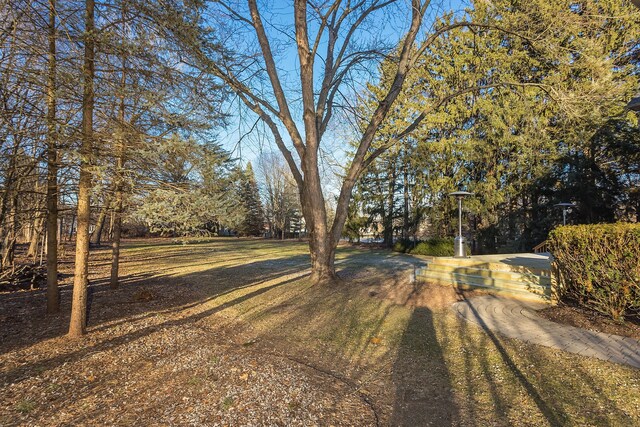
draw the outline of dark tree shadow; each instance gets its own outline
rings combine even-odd
[[[561,402],[555,402],[544,395],[544,390],[541,390],[530,381],[528,375],[520,369],[519,365],[514,361],[496,333],[489,328],[475,308],[472,303],[469,306],[488,339],[485,345],[486,347],[493,346],[497,351],[504,364],[516,379],[520,385],[532,399],[541,414],[551,426],[558,426],[565,425],[568,419],[567,415],[562,408]],[[496,413],[498,417],[507,412],[510,402],[504,400],[498,389],[500,384],[496,384],[491,373],[491,362],[487,361],[488,353],[479,349],[476,353],[482,366],[483,374],[489,385]],[[460,333],[463,337],[467,334],[466,329],[470,325],[466,322],[460,319]],[[469,342],[469,348],[474,347]],[[525,353],[522,357],[528,357]]]
[[[427,425],[446,426],[456,424],[459,417],[459,411],[454,399],[450,377],[440,345],[437,339],[431,310],[419,307],[413,311],[401,341],[393,372],[393,380],[396,391],[391,424],[397,426],[423,426]]]
[[[188,325],[213,315],[225,309],[248,300],[277,287],[299,279],[299,276],[294,278],[278,281],[270,285],[260,288],[214,307],[186,317],[151,325],[123,335],[119,335],[99,342],[94,345],[83,346],[74,351],[62,353],[51,358],[39,361],[31,364],[23,365],[0,374],[0,381],[7,383],[13,383],[29,377],[32,372],[43,372],[47,370],[53,369],[71,360],[82,358],[89,354],[115,348],[139,339],[159,330],[165,328]]]
[[[297,255],[276,259],[272,258],[247,262],[241,254],[233,260],[234,264],[218,266],[210,262],[212,267],[191,273],[181,274],[159,271],[135,274],[121,277],[119,289],[110,289],[109,278],[101,278],[90,281],[88,292],[88,331],[99,330],[124,322],[139,320],[159,313],[185,309],[196,304],[200,304],[230,291],[244,287],[257,285],[266,281],[305,270],[309,267],[309,255]],[[61,307],[59,314],[46,316],[42,308],[46,306],[46,290],[27,292],[0,294],[0,354],[31,346],[41,341],[66,335],[71,307],[72,285],[65,285],[60,288]]]

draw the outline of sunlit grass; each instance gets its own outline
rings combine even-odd
[[[487,334],[478,327],[466,323],[448,310],[415,309],[370,296],[366,284],[362,282],[331,287],[312,286],[305,276],[277,285],[277,281],[256,284],[214,299],[206,304],[224,304],[263,287],[268,290],[224,309],[227,316],[237,325],[247,325],[246,342],[270,341],[285,353],[305,357],[323,366],[362,381],[364,386],[381,378],[398,391],[405,385],[398,383],[398,371],[413,369],[415,378],[438,383],[438,387],[451,395],[450,403],[455,420],[470,425],[631,425],[640,421],[640,373],[635,369]],[[297,242],[289,245],[254,242],[243,242],[225,247],[219,244],[202,244],[197,247],[212,251],[189,255],[193,264],[205,260],[217,266],[241,264],[247,260],[277,260],[296,256],[303,265],[306,246]],[[380,264],[381,258],[390,258],[396,254],[345,249],[338,252],[338,266],[343,262],[346,269]],[[234,253],[242,253],[242,259],[225,259]],[[424,318],[412,327],[419,310]],[[423,384],[426,392],[433,392],[431,385]],[[419,380],[412,388],[420,388]]]
[[[422,425],[430,421],[439,425],[640,425],[640,370],[501,337],[459,319],[446,305],[427,300],[423,307],[398,304],[380,295],[380,286],[407,286],[403,279],[411,268],[407,256],[382,250],[372,251],[341,247],[335,260],[344,282],[329,286],[315,286],[309,282],[309,259],[307,243],[221,238],[190,244],[128,244],[123,248],[123,275],[148,275],[181,288],[189,302],[159,316],[197,318],[212,330],[229,328],[242,351],[276,353],[353,382],[359,393],[370,394],[378,406],[383,424]],[[219,405],[229,410],[235,403],[222,397]],[[430,287],[443,295],[453,295],[450,288]],[[96,262],[108,257],[108,251],[96,253]],[[193,389],[201,385],[192,378],[186,380]],[[135,286],[147,286],[143,279]],[[34,410],[26,405],[22,412]]]

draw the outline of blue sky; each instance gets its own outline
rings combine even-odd
[[[233,155],[240,158],[243,165],[250,161],[255,164],[261,151],[273,151],[277,150],[270,134],[262,123],[256,124],[256,115],[244,108],[236,97],[226,105],[226,112],[230,115],[229,126],[220,132],[220,141],[227,150],[233,151]],[[281,74],[285,89],[289,87],[288,95],[292,99],[296,99],[295,87],[298,81],[298,59],[295,44],[281,33],[282,27],[286,26],[291,30],[293,18],[290,2],[276,0],[260,6],[268,36],[278,42],[273,44],[274,52],[277,56],[277,66]],[[396,45],[406,28],[408,22],[406,7],[408,0],[399,4],[392,14],[379,14],[370,22],[366,32],[361,33],[360,40],[365,43],[377,38]],[[331,154],[326,169],[326,175],[331,175],[331,162],[337,167],[346,163],[344,145],[349,136],[349,128],[335,122],[333,127],[326,135],[323,141],[325,151]],[[431,3],[425,22],[425,32],[429,29],[435,18],[450,10],[460,13],[469,5],[469,1],[446,0]],[[361,72],[359,86],[347,90],[354,92],[362,90],[367,81],[375,81],[376,66],[372,63],[366,74]],[[328,182],[328,187],[335,187],[335,183]],[[316,60],[317,68],[321,65],[321,60]],[[304,131],[300,123],[299,130]],[[293,105],[295,115],[295,100]],[[314,28],[310,25],[310,32]],[[315,76],[321,75],[318,71]],[[284,130],[282,135],[286,137]]]

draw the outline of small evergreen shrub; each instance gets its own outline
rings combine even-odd
[[[409,251],[412,254],[432,256],[454,256],[454,240],[450,238],[433,238],[418,243],[414,248]]]
[[[558,227],[549,234],[549,247],[554,259],[554,270],[557,277],[556,294],[561,301],[578,304],[586,308],[597,311],[620,321],[627,315],[636,314],[640,311],[640,224],[617,223],[619,224],[603,224],[568,226]]]
[[[413,243],[411,241],[402,239],[404,240],[399,240],[394,243],[393,247],[393,251],[398,252],[405,253],[411,248]]]
[[[407,253],[419,255],[436,256],[454,256],[454,240],[451,238],[432,238],[424,241],[417,241],[415,242],[409,239],[404,239],[396,241],[392,249],[397,252]]]

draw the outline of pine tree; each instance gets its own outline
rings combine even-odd
[[[633,58],[637,58],[638,45],[632,41],[638,30],[637,11],[617,2],[589,1],[570,6],[560,1],[539,1],[520,3],[497,1],[477,1],[468,12],[468,23],[439,38],[423,54],[407,78],[406,88],[381,128],[371,150],[399,140],[407,150],[398,160],[396,176],[409,175],[394,191],[394,198],[414,201],[402,204],[404,229],[409,229],[421,219],[411,217],[427,214],[428,234],[451,235],[452,200],[446,194],[460,188],[475,192],[477,196],[464,203],[474,214],[466,220],[485,249],[494,250],[499,246],[511,245],[510,250],[527,250],[544,239],[554,223],[554,203],[561,202],[559,189],[565,188],[564,197],[574,196],[584,181],[594,183],[576,213],[592,220],[611,220],[615,217],[601,208],[612,204],[611,210],[628,211],[629,189],[620,194],[617,185],[605,171],[612,156],[603,155],[600,143],[593,139],[612,117],[623,122],[632,123],[622,108],[639,84]],[[380,85],[370,87],[369,97],[361,108],[368,109],[378,101],[389,85],[389,65],[382,63]],[[359,191],[367,191],[367,180],[375,179],[388,163],[388,152],[372,164],[359,185]],[[421,114],[425,117],[410,135],[398,135]],[[618,159],[613,162],[620,171],[633,169]],[[383,188],[373,200],[390,195],[391,190]],[[453,22],[446,14],[440,19],[443,25]],[[634,174],[625,171],[626,180]]]
[[[238,230],[241,235],[250,236],[261,236],[264,231],[264,213],[262,204],[252,165],[249,161],[241,177],[239,192],[241,203],[244,205],[245,217]]]

